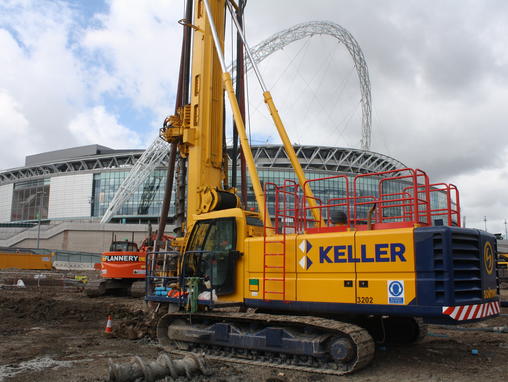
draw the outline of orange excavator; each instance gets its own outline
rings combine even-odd
[[[89,297],[96,297],[108,294],[121,295],[129,295],[133,297],[141,297],[145,295],[146,257],[147,252],[152,251],[156,240],[157,233],[149,233],[139,248],[135,242],[126,240],[122,241],[112,241],[109,251],[102,254],[100,279],[90,280],[85,287],[85,294]],[[162,235],[158,248],[163,248],[169,245],[173,237],[166,235]]]

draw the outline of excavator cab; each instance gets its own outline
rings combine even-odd
[[[110,246],[110,252],[137,252],[139,251],[138,247],[136,243],[125,240],[126,241],[113,241]]]

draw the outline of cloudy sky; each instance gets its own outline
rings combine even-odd
[[[248,0],[246,12],[246,28],[251,46],[279,31],[301,22],[324,20],[335,22],[350,31],[362,48],[369,70],[372,92],[372,150],[394,157],[409,166],[425,169],[435,181],[453,182],[461,189],[463,213],[469,226],[484,228],[483,217],[487,216],[487,229],[492,232],[505,232],[504,222],[508,215],[505,196],[508,185],[508,2],[501,0],[478,1],[456,0],[434,1],[386,0],[381,2],[354,0]],[[181,31],[177,22],[183,16],[183,0],[33,0],[1,0],[0,5],[0,143],[0,169],[22,166],[26,155],[74,146],[96,143],[116,148],[146,147],[155,137],[164,117],[174,109]],[[296,143],[360,147],[361,117],[359,83],[348,51],[331,37],[314,37],[294,43],[263,61],[261,69],[280,111],[292,140]],[[278,143],[253,77],[249,75],[250,131],[254,143]],[[228,44],[226,57],[230,60],[233,53]],[[227,25],[226,36],[232,35]]]

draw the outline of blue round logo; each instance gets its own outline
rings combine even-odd
[[[397,281],[392,281],[389,286],[389,290],[391,294],[391,295],[396,296],[396,297],[401,295],[403,292],[403,286],[401,282]]]

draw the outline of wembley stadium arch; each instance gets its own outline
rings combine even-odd
[[[251,48],[252,56],[257,65],[273,53],[296,41],[314,36],[327,35],[332,37],[345,46],[353,61],[357,74],[360,85],[362,116],[362,126],[361,149],[366,150],[370,150],[371,140],[371,121],[372,123],[371,92],[370,81],[367,64],[363,53],[358,43],[351,33],[341,26],[335,23],[327,21],[313,21],[311,22],[301,23],[287,29],[280,31]],[[246,60],[246,71],[249,71],[252,67],[250,60]],[[235,66],[235,61],[229,69]]]

